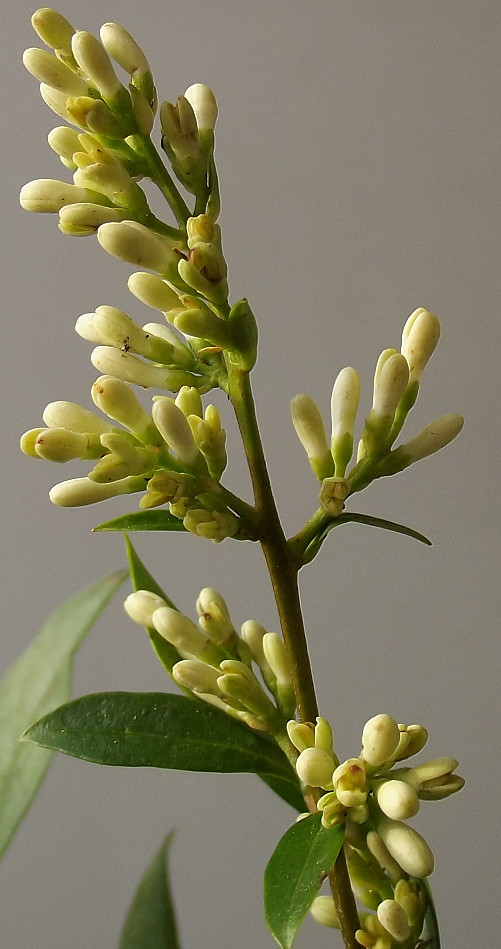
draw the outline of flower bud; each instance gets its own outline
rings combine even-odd
[[[157,363],[172,365],[175,360],[175,353],[173,345],[151,334],[144,332],[127,314],[115,307],[107,306],[97,306],[93,320],[93,326],[102,343],[127,352],[131,351],[141,355]]]
[[[161,636],[173,645],[180,651],[217,666],[224,655],[218,647],[208,639],[190,619],[171,607],[163,606],[153,611],[152,618],[153,626]]]
[[[228,537],[234,536],[237,532],[239,527],[238,519],[230,513],[221,512],[216,510],[210,512],[203,509],[191,509],[187,513],[183,520],[185,528],[198,536],[209,539],[216,543],[221,542]]]
[[[166,238],[154,233],[147,227],[134,221],[124,221],[119,223],[111,223],[102,225],[98,231],[98,240],[104,250],[124,261],[140,266],[144,266],[161,274],[177,278],[177,263],[179,259],[172,248],[171,244]]]
[[[128,282],[128,287],[131,293],[146,305],[164,312],[180,307],[179,297],[171,287],[157,275],[144,272],[137,272],[130,275]]]
[[[370,852],[375,858],[379,864],[387,873],[391,881],[394,883],[402,877],[402,868],[393,857],[388,850],[382,839],[377,832],[372,830],[368,832],[366,839],[367,845]]]
[[[129,385],[110,375],[105,375],[98,378],[92,386],[91,395],[95,405],[108,415],[110,419],[120,423],[142,441],[155,444],[160,442],[150,415],[144,410]]]
[[[181,309],[176,311],[173,319],[174,327],[187,336],[205,339],[213,345],[224,349],[229,347],[231,343],[231,336],[227,324],[220,319],[211,311],[207,308],[203,309]]]
[[[286,726],[288,735],[291,742],[298,751],[302,752],[309,748],[315,748],[315,732],[313,723],[300,723],[290,719]],[[324,748],[320,750],[326,751],[327,749]]]
[[[124,608],[129,617],[135,622],[142,626],[151,628],[153,625],[153,612],[158,609],[167,605],[164,599],[150,591],[140,590],[130,594],[126,599],[124,603]]]
[[[412,756],[418,753],[425,745],[428,739],[428,731],[422,726],[415,723],[410,725],[399,725],[400,733],[400,738],[399,745],[392,756],[396,762]]]
[[[71,205],[77,202],[85,202],[90,193],[84,189],[68,183],[53,179],[37,179],[29,182],[22,187],[20,194],[20,204],[24,210],[45,213],[51,213],[58,212],[65,205]]]
[[[387,419],[393,419],[398,403],[409,381],[409,368],[405,357],[392,350],[385,350],[380,357],[376,369],[374,381],[373,412],[375,416]]]
[[[415,815],[418,811],[420,806],[418,796],[414,788],[402,780],[388,780],[379,784],[375,790],[375,796],[379,806],[385,815],[394,820],[405,820]]]
[[[367,799],[368,792],[365,769],[361,760],[356,758],[352,758],[346,760],[335,769],[332,776],[332,780],[339,802],[345,807],[357,807],[365,803]]]
[[[369,765],[377,767],[383,764],[392,754],[398,745],[400,735],[398,725],[389,715],[383,713],[375,716],[368,721],[364,727],[362,735],[363,758]]]
[[[89,90],[88,83],[78,76],[50,52],[36,48],[30,48],[23,53],[23,64],[30,73],[41,82],[66,96],[74,96],[87,95]]]
[[[196,415],[190,416],[188,420],[196,443],[206,460],[210,475],[215,479],[219,480],[227,465],[227,456],[225,448],[226,440],[226,433],[221,424],[219,413],[215,406],[209,405],[205,412],[203,420]]]
[[[324,829],[329,829],[346,821],[346,808],[338,799],[335,791],[329,791],[317,800],[317,808],[322,814],[321,822]]]
[[[331,401],[331,416],[332,424],[331,451],[336,466],[335,471],[336,475],[343,477],[353,453],[353,437],[360,396],[360,378],[356,370],[350,367],[345,367],[338,375],[334,384]]]
[[[86,459],[99,458],[102,452],[98,435],[94,435],[72,432],[62,428],[49,428],[40,431],[33,446],[37,456],[52,462],[63,463],[77,458]]]
[[[223,697],[241,703],[244,708],[260,718],[264,724],[276,722],[279,717],[276,708],[266,694],[252,671],[241,660],[225,659],[220,664],[222,674],[218,678],[217,682]]]
[[[112,208],[102,205],[87,202],[71,204],[61,208],[59,214],[59,228],[63,234],[70,236],[87,236],[96,234],[99,227],[104,223],[117,222],[124,220],[128,213],[126,209]]]
[[[89,433],[100,435],[110,431],[111,427],[107,421],[102,420],[92,412],[73,402],[59,401],[47,404],[42,416],[45,424],[51,428],[64,428],[74,432]]]
[[[147,509],[170,502],[176,505],[182,505],[187,510],[187,505],[191,504],[197,490],[197,483],[194,477],[183,472],[165,469],[161,469],[155,472],[154,476],[147,483],[147,493],[140,501],[140,508]]]
[[[254,620],[246,620],[241,627],[241,637],[250,649],[253,660],[257,663],[265,683],[269,689],[273,694],[276,687],[276,677],[272,671],[264,655],[263,641],[267,631],[261,624]]]
[[[170,446],[182,463],[188,466],[198,465],[202,460],[188,421],[182,411],[175,405],[174,401],[166,397],[156,397],[153,403],[152,416],[155,424],[166,443]]]
[[[387,818],[383,818],[377,821],[377,831],[390,854],[405,872],[414,877],[422,878],[432,874],[434,867],[434,860],[433,853],[424,839],[417,831],[400,821],[394,821]]]
[[[66,481],[56,485],[49,491],[49,499],[58,506],[67,507],[83,506],[105,500],[116,496],[128,494],[144,490],[146,486],[144,476],[130,476],[121,480],[108,483],[98,483],[87,478],[82,478]]]
[[[335,762],[329,753],[318,748],[307,748],[300,753],[296,761],[296,771],[302,783],[306,785],[328,789],[332,789],[332,781]]]
[[[226,602],[219,592],[212,588],[205,588],[201,590],[196,602],[196,608],[199,618],[199,624],[205,633],[217,642],[224,644],[236,634]]]
[[[307,454],[312,469],[319,480],[327,477],[333,473],[334,469],[332,458],[329,448],[325,426],[320,412],[314,400],[305,394],[298,394],[291,400],[291,414],[294,427],[300,441]]]
[[[188,260],[181,258],[178,262],[178,274],[187,285],[203,295],[208,300],[216,305],[227,302],[228,292],[228,285],[225,278],[226,272],[226,267],[224,259],[218,248],[211,244],[199,244],[190,253]]]
[[[120,480],[130,475],[138,475],[142,473],[151,473],[158,463],[158,455],[130,441],[128,435],[115,432],[111,432],[101,436],[101,444],[109,452],[103,455],[89,474],[91,480],[101,483]]]
[[[390,934],[397,942],[404,942],[410,935],[410,928],[408,919],[404,909],[395,900],[387,899],[381,902],[377,909],[377,916],[379,921]]]
[[[48,136],[48,143],[52,150],[58,154],[63,164],[69,169],[74,170],[76,166],[73,160],[74,153],[80,149],[80,143],[78,133],[76,130],[67,126],[60,126],[51,130]]]
[[[40,8],[33,15],[31,19],[32,26],[38,35],[46,45],[54,49],[64,51],[70,50],[71,44],[71,39],[75,31],[74,27],[58,12],[50,8]]]
[[[197,659],[185,659],[175,664],[172,669],[172,674],[174,679],[181,687],[186,688],[198,694],[211,694],[221,698],[221,691],[218,685],[219,670]]]
[[[214,129],[216,123],[218,111],[216,99],[211,89],[203,84],[192,84],[185,92],[184,96],[188,101],[192,107],[196,117],[197,123],[199,129]]]
[[[187,418],[194,415],[200,418],[203,418],[203,407],[201,398],[196,388],[187,386],[183,386],[179,391],[175,399],[175,404],[183,413]]]
[[[276,633],[268,632],[263,636],[263,649],[266,660],[276,679],[276,685],[272,691],[282,712],[287,717],[293,715],[296,707],[296,699],[291,674],[284,643],[280,636]]]
[[[332,729],[328,721],[324,718],[320,716],[316,718],[316,723],[314,731],[314,735],[315,747],[319,748],[326,751],[335,759],[333,747],[333,734]]]
[[[72,51],[79,66],[97,88],[104,99],[113,100],[123,88],[116,75],[107,53],[96,37],[85,31],[77,31],[72,38]]]
[[[131,75],[138,71],[150,72],[149,64],[143,51],[128,31],[118,24],[109,22],[102,25],[100,32],[101,41],[108,54],[127,72]]]
[[[36,444],[38,437],[46,429],[40,428],[29,430],[22,435],[20,439],[20,448],[23,453],[32,458],[41,460],[36,450]]]
[[[423,887],[416,881],[411,881],[399,879],[394,888],[394,894],[396,902],[402,906],[405,912],[410,925],[414,927],[422,923],[427,901]]]
[[[71,118],[67,108],[67,102],[68,98],[66,94],[56,90],[47,84],[41,82],[40,87],[40,93],[43,100],[48,107],[58,116],[68,121],[75,121]],[[74,124],[79,124],[78,122],[74,122]]]
[[[378,475],[394,474],[404,469],[410,465],[440,450],[452,441],[460,432],[465,421],[460,415],[448,414],[437,419],[431,423],[410,441],[400,446],[383,460],[378,469]]]
[[[330,516],[337,517],[342,513],[344,506],[344,502],[351,490],[351,485],[349,481],[344,478],[338,477],[326,477],[322,482],[319,498],[320,505],[323,511]]]
[[[420,381],[423,371],[435,349],[440,337],[440,324],[437,317],[423,308],[418,308],[411,314],[406,323],[403,330],[401,352],[406,359],[409,367],[409,382]]]
[[[310,909],[310,913],[316,922],[324,926],[337,929],[341,928],[332,896],[324,895],[320,895],[313,900]]]
[[[121,380],[146,388],[153,387],[175,391],[193,379],[188,373],[181,370],[169,370],[146,363],[127,352],[118,350],[113,347],[99,346],[91,353],[91,362],[98,371],[106,375],[112,375]]]
[[[160,119],[162,131],[162,144],[165,149],[167,144],[178,160],[182,161],[199,157],[199,142],[197,121],[192,106],[184,96],[179,96],[176,106],[169,102],[162,103],[160,110]]]

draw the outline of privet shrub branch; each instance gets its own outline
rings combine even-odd
[[[360,745],[346,761],[337,756],[330,723],[318,712],[298,591],[298,571],[315,557],[331,529],[351,520],[401,532],[428,543],[413,529],[346,509],[352,497],[378,478],[390,476],[446,446],[462,429],[460,415],[441,415],[417,434],[401,435],[440,335],[439,320],[424,308],[415,309],[404,324],[400,349],[385,348],[376,363],[371,410],[358,425],[361,379],[353,367],[342,368],[332,386],[330,437],[321,410],[307,394],[297,394],[291,402],[292,422],[312,468],[312,516],[295,536],[287,537],[275,506],[254,406],[250,379],[259,344],[256,320],[247,300],[230,301],[219,217],[219,187],[214,154],[217,105],[213,92],[203,84],[192,85],[173,103],[159,105],[149,61],[130,34],[118,24],[104,23],[99,38],[73,27],[59,12],[43,7],[31,22],[47,49],[31,48],[24,53],[25,68],[39,81],[43,100],[64,123],[51,131],[47,140],[69,175],[28,182],[20,192],[25,210],[57,214],[59,230],[70,237],[95,236],[105,252],[139,268],[127,281],[131,295],[154,310],[153,320],[141,327],[130,314],[107,304],[77,318],[76,332],[94,347],[90,359],[99,374],[90,391],[94,408],[67,401],[53,401],[42,412],[43,425],[23,434],[20,447],[28,456],[61,464],[79,458],[86,464],[84,476],[56,483],[49,495],[54,504],[67,507],[97,503],[119,495],[137,495],[137,509],[98,527],[102,530],[182,531],[216,542],[257,541],[266,558],[280,622],[281,635],[248,618],[237,628],[220,591],[206,587],[198,594],[193,618],[183,615],[147,571],[127,539],[133,591],[124,602],[128,616],[147,630],[157,655],[181,694],[103,693],[64,704],[27,728],[25,740],[104,764],[258,773],[274,791],[300,812],[272,854],[265,875],[265,913],[270,932],[281,947],[290,947],[308,910],[320,925],[340,929],[346,947],[421,949],[440,946],[437,919],[426,880],[435,867],[432,849],[409,823],[424,801],[439,801],[463,787],[452,756],[414,763],[429,737],[423,725],[399,723],[380,709],[363,727]],[[223,483],[227,461],[224,419],[206,397],[217,388],[225,392],[238,424],[254,490],[251,502],[236,495]],[[124,928],[121,945],[142,945],[138,906],[152,897],[145,878]],[[151,903],[150,917],[163,920],[155,946],[179,945],[173,913]],[[165,221],[156,216],[140,183],[147,179],[159,189],[170,210]],[[155,392],[147,411],[136,397],[135,386]],[[164,846],[148,873],[166,875]],[[157,111],[161,130],[151,137]]]

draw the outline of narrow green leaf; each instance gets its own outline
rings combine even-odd
[[[268,787],[278,796],[297,811],[301,813],[305,811],[306,805],[300,789],[299,781],[296,774],[291,768],[290,779],[279,778],[261,774],[259,776]]]
[[[140,590],[147,590],[163,598],[171,608],[177,609],[174,603],[164,592],[149,572],[139,557],[127,535],[125,535],[125,539],[131,579],[135,591]],[[181,656],[175,647],[161,636],[155,629],[146,627],[152,646],[158,658],[168,673],[172,676],[172,668],[175,663],[181,660]],[[188,690],[182,690],[191,696]]]
[[[177,531],[186,532],[183,522],[166,510],[145,510],[124,515],[112,520],[99,525],[93,528],[93,532],[116,531]]]
[[[180,945],[178,939],[174,908],[170,890],[167,863],[167,857],[173,834],[170,833],[148,867],[140,883],[130,907],[121,935],[119,949],[179,949]]]
[[[127,571],[119,571],[95,583],[62,604],[48,619],[32,642],[10,668],[0,686],[0,854],[5,850],[36,795],[51,758],[50,751],[19,743],[20,735],[32,723],[70,697],[73,655],[100,614],[127,576]]]
[[[192,701],[183,696],[163,693],[139,693],[113,692],[84,696],[59,708],[29,728],[23,737],[45,747],[100,764],[131,767],[153,767],[191,771],[261,773],[288,779],[290,774],[289,762],[276,743],[209,705]]]
[[[419,541],[428,546],[432,546],[432,542],[424,535],[411,528],[401,524],[384,519],[364,514],[352,512],[352,513],[347,512],[340,515],[329,523],[310,543],[306,549],[303,561],[304,564],[311,562],[317,554],[321,546],[330,532],[337,527],[350,522],[362,524],[383,529],[394,532],[403,534]]]
[[[427,908],[425,914],[422,931],[420,937],[420,943],[427,949],[441,949],[441,943],[438,920],[430,886],[427,880],[424,879],[420,881],[422,887],[425,892],[427,903]]]
[[[293,824],[279,842],[266,868],[264,879],[264,895],[266,920],[270,931],[282,949],[288,949],[292,946],[300,926],[324,879],[337,858],[343,843],[345,832],[344,824],[327,829],[321,826],[321,814],[314,814]]]

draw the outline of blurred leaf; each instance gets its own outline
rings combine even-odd
[[[167,857],[173,834],[170,833],[148,867],[140,883],[130,907],[121,935],[119,949],[179,949],[180,945],[178,940],[174,909],[170,890],[167,863]]]
[[[130,767],[153,767],[192,771],[238,773],[261,773],[289,779],[291,765],[277,744],[206,703],[191,701],[184,696],[161,693],[140,693],[113,692],[84,696],[59,708],[28,729],[23,738],[45,747],[100,764]]]
[[[127,571],[119,571],[95,583],[62,604],[48,619],[32,642],[10,668],[0,685],[0,842],[0,854],[4,851],[36,795],[52,756],[49,751],[20,742],[20,736],[29,725],[70,697],[73,655],[90,629],[114,594],[127,577]]]
[[[290,779],[279,778],[261,774],[259,776],[270,789],[292,807],[300,813],[305,811],[306,805],[303,797],[301,793],[299,781],[296,774],[291,768]]]
[[[279,842],[266,868],[264,879],[264,895],[266,920],[271,933],[283,949],[288,949],[292,946],[300,926],[327,873],[333,865],[341,849],[345,834],[345,828],[342,824],[326,830],[321,824],[321,814],[314,814],[293,824]]]
[[[423,947],[423,949],[441,949],[441,943],[437,916],[430,886],[427,880],[425,879],[419,881],[425,893],[427,902],[427,907],[424,918],[422,931],[418,945]]]
[[[177,531],[186,532],[183,522],[166,510],[145,510],[124,515],[112,520],[99,525],[93,528],[93,532],[116,531]]]
[[[305,551],[303,562],[305,564],[311,562],[317,554],[321,546],[328,535],[334,528],[350,522],[362,524],[383,529],[394,532],[403,534],[419,541],[428,546],[432,546],[432,542],[427,537],[411,528],[388,520],[364,514],[354,513],[343,513],[333,520],[310,542]]]

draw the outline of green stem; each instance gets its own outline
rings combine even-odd
[[[248,372],[232,368],[228,363],[229,392],[241,434],[253,486],[256,509],[260,515],[259,538],[268,567],[291,671],[300,721],[315,721],[318,711],[298,589],[298,573],[301,563],[285,538],[273,495],[257,421],[249,376]],[[355,933],[359,926],[358,916],[349,878],[344,852],[342,849],[329,876],[346,949],[357,949]],[[316,808],[315,798],[309,795],[307,803],[310,808]]]
[[[135,151],[146,161],[149,175],[166,199],[174,214],[180,228],[185,232],[187,219],[191,216],[191,211],[185,202],[168,172],[158,152],[149,136],[138,135],[133,137],[132,145]]]

